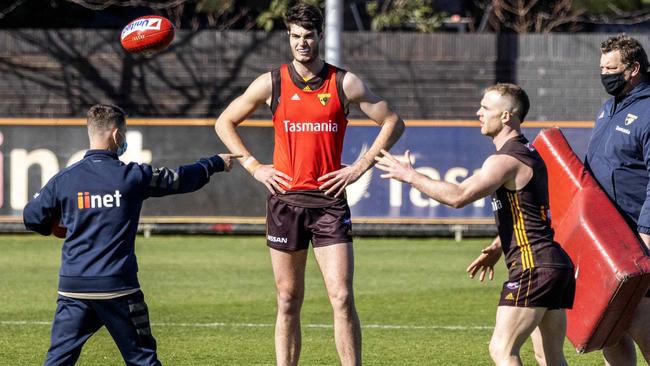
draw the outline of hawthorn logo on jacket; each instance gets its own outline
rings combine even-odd
[[[78,209],[99,208],[103,208],[120,207],[120,199],[122,196],[117,189],[114,194],[91,194],[88,192],[77,192],[77,199]]]
[[[631,124],[637,120],[638,118],[639,117],[635,115],[630,113],[629,115],[628,113],[625,119],[625,124],[626,126]]]

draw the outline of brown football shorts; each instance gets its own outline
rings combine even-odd
[[[324,207],[305,207],[294,204],[287,201],[286,196],[282,199],[275,195],[269,195],[267,205],[267,245],[272,248],[287,251],[295,251],[307,249],[311,240],[313,247],[320,247],[335,244],[352,242],[351,229],[352,231],[350,209],[345,199],[339,199]]]
[[[561,309],[571,309],[573,305],[575,290],[575,280],[573,268],[534,267],[536,268],[522,270],[514,270],[509,273],[509,280],[504,283],[499,303],[499,306],[532,307],[542,307],[550,310]]]

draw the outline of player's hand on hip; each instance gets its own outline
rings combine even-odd
[[[319,190],[324,190],[326,195],[337,197],[343,196],[345,192],[345,188],[356,181],[364,173],[357,163],[350,166],[345,166],[338,170],[326,174],[318,178],[318,182],[325,182],[319,186]]]
[[[224,171],[228,172],[232,169],[233,163],[233,159],[240,158],[243,156],[240,154],[235,154],[225,153],[223,154],[218,154],[218,155],[224,162]]]
[[[493,246],[489,246],[481,250],[481,254],[467,267],[466,271],[469,275],[470,278],[474,278],[477,272],[481,271],[479,278],[482,283],[485,278],[486,273],[488,273],[489,280],[493,280],[494,274],[494,266],[498,261],[501,255],[501,248],[496,248]]]
[[[272,165],[260,165],[253,173],[253,177],[257,180],[262,183],[266,186],[270,193],[274,194],[279,193],[286,193],[286,189],[290,188],[291,184],[292,178],[280,171],[275,169]]]
[[[410,150],[406,150],[404,156],[396,157],[391,154],[387,151],[382,149],[380,156],[375,157],[376,163],[375,167],[387,173],[381,175],[382,178],[389,179],[395,179],[402,182],[411,183],[416,173],[415,169],[411,166],[411,155]]]

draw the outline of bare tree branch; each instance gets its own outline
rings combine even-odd
[[[593,16],[589,16],[586,21],[593,24],[607,24],[626,25],[630,25],[642,23],[650,20],[650,11],[645,11],[631,14],[625,16],[613,18],[605,15]]]
[[[103,10],[111,6],[130,7],[135,7],[139,6],[148,7],[154,9],[170,9],[191,1],[192,0],[174,0],[162,2],[158,2],[146,0],[70,0],[66,0],[68,1],[92,10]]]
[[[484,9],[493,9],[488,19],[494,30],[498,32],[503,28],[510,29],[518,33],[537,32],[548,32],[561,26],[572,25],[576,25],[581,21],[583,13],[572,9],[572,0],[558,0],[550,1],[528,0],[489,0],[491,7],[483,6]]]
[[[623,10],[614,5],[615,4],[608,3],[607,6],[611,11],[620,16],[624,15],[625,14]]]
[[[6,7],[4,10],[0,11],[0,19],[4,18],[4,17],[15,9],[19,6],[23,4],[26,0],[15,0],[14,3]]]

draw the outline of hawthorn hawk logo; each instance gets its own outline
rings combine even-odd
[[[633,114],[627,114],[625,121],[625,124],[626,126],[631,124],[639,117]]]
[[[324,106],[326,106],[327,102],[330,100],[331,96],[331,94],[329,93],[324,93],[322,94],[318,94],[318,96],[320,103]]]

